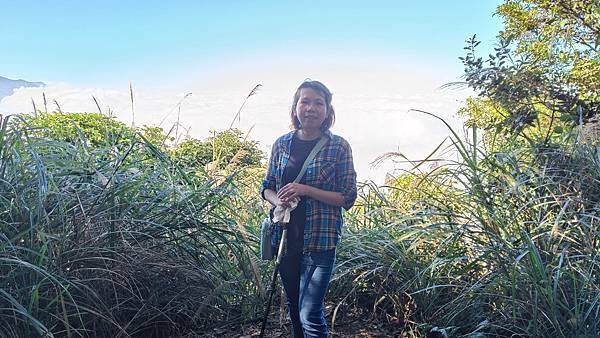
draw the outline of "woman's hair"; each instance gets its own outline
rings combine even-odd
[[[307,79],[300,85],[294,95],[293,102],[290,113],[290,116],[293,128],[297,130],[301,128],[300,122],[296,115],[296,106],[299,100],[300,94],[301,89],[306,88],[310,88],[321,94],[325,98],[326,104],[326,110],[327,114],[326,118],[322,124],[320,129],[324,132],[328,130],[333,124],[335,120],[335,112],[333,107],[331,104],[332,98],[332,94],[326,86],[322,83],[318,81]]]

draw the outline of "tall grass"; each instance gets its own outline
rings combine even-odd
[[[190,177],[171,163],[170,159],[138,135],[123,151],[114,151],[117,145],[110,144],[104,147],[88,147],[84,136],[73,143],[35,137],[36,133],[20,117],[8,117],[2,120],[0,139],[0,222],[2,230],[0,249],[1,288],[0,293],[0,332],[7,337],[41,336],[157,336],[186,334],[225,322],[244,320],[243,305],[248,299],[250,255],[246,243],[251,238],[243,237],[227,212],[229,196],[232,192],[230,179],[218,180]]]
[[[437,182],[441,187],[452,181],[451,187],[444,193],[423,189],[423,198],[414,201],[414,210],[399,209],[393,199],[395,186],[367,188],[361,196],[362,205],[355,209],[348,232],[340,249],[338,270],[333,290],[339,308],[366,303],[371,311],[401,324],[399,330],[422,336],[434,328],[451,336],[474,335],[567,337],[600,334],[600,232],[600,164],[596,159],[596,148],[576,143],[568,137],[556,144],[508,142],[501,151],[490,152],[474,137],[466,141],[453,131],[449,147],[457,153],[457,160],[449,161],[424,175],[422,186]]]
[[[0,140],[0,335],[10,337],[38,336],[105,337],[201,335],[215,328],[256,320],[263,310],[265,284],[270,264],[257,260],[257,226],[265,212],[257,190],[264,168],[239,170],[236,154],[226,167],[185,170],[141,135],[105,135],[110,142],[90,142],[82,132],[76,140],[61,141],[44,136],[17,115],[1,120]],[[428,171],[419,163],[405,175],[410,186],[391,180],[386,187],[362,182],[356,207],[345,215],[345,234],[338,251],[336,270],[327,301],[334,304],[331,318],[334,331],[350,310],[360,310],[390,324],[396,332],[411,336],[424,336],[433,330],[448,336],[592,336],[600,334],[600,308],[599,247],[600,171],[596,149],[567,138],[551,143],[508,142],[493,152],[477,140],[475,131],[470,139],[454,134],[437,152],[454,152],[456,158]],[[113,128],[106,133],[123,132]]]

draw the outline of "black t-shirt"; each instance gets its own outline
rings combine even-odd
[[[283,186],[294,181],[301,169],[308,155],[318,142],[319,138],[307,141],[299,139],[295,133],[291,143],[290,156],[284,171],[282,179]],[[304,227],[306,220],[306,198],[302,197],[296,208],[290,213],[290,222],[288,223],[287,252],[289,254],[301,253],[303,249]]]

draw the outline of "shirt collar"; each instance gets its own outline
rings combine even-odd
[[[284,136],[284,140],[287,141],[291,140],[293,137],[293,136],[297,130],[293,130],[285,135]],[[331,139],[333,138],[333,135],[330,130],[326,130],[323,134],[324,135]]]
[[[293,136],[297,130],[293,130],[283,136],[282,140],[284,145],[285,145],[285,151],[289,153],[291,145],[291,142],[293,138]],[[330,130],[326,130],[323,134],[324,135],[330,139],[334,138],[333,137],[333,135]]]

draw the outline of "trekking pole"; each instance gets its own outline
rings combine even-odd
[[[277,257],[275,265],[273,272],[271,283],[267,291],[269,291],[269,295],[264,316],[263,318],[262,325],[259,338],[263,338],[269,313],[274,292],[277,280],[277,276],[283,254],[284,254],[284,248],[286,244],[287,234],[287,224],[282,223],[283,229],[279,245]]]

